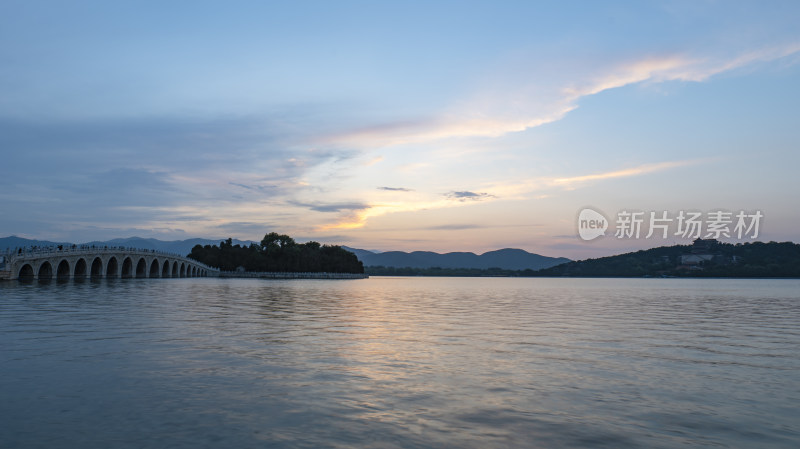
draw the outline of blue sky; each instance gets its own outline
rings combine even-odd
[[[0,8],[0,206],[0,235],[80,241],[132,236],[180,239],[193,237],[258,239],[272,230],[298,237],[379,250],[483,251],[512,246],[552,256],[589,257],[682,241],[604,237],[587,243],[577,237],[576,216],[583,207],[593,207],[612,219],[621,210],[763,211],[759,240],[800,241],[797,210],[800,83],[800,4],[793,2],[670,1],[666,2],[396,2],[72,2],[6,1]]]

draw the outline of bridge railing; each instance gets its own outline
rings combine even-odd
[[[61,246],[31,247],[7,249],[3,252],[0,252],[0,257],[4,257],[4,261],[8,262],[16,258],[59,256],[91,254],[110,252],[124,252],[142,255],[146,254],[171,257],[187,261],[210,270],[218,271],[217,269],[179,254],[151,249],[146,249],[120,246],[96,245],[63,245]]]
[[[119,246],[111,246],[105,245],[101,246],[93,245],[63,245],[65,246],[29,247],[21,247],[5,250],[5,255],[10,256],[15,255],[19,256],[30,255],[38,256],[42,255],[65,254],[80,254],[102,252],[110,252],[119,251],[156,254],[182,258],[186,258],[186,256],[176,253],[172,253],[150,249]]]

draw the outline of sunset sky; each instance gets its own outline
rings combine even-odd
[[[681,238],[619,239],[612,233],[587,243],[577,236],[578,211],[589,206],[613,220],[619,211],[762,211],[759,240],[800,241],[800,2],[671,1],[657,2],[302,2],[3,1],[0,9],[0,235],[78,242],[135,236],[173,240],[197,237],[256,239],[273,230],[310,240],[376,250],[486,251],[510,246],[550,256],[593,257],[687,241]]]

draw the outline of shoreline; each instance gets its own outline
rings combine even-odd
[[[339,273],[317,272],[220,272],[218,278],[246,278],[269,279],[365,279],[369,278],[369,274],[359,273]]]

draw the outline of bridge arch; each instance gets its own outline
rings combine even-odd
[[[79,258],[76,262],[73,274],[73,278],[78,279],[82,279],[86,277],[87,273],[87,261],[83,258]]]
[[[107,262],[106,277],[109,278],[114,278],[118,277],[119,273],[118,262],[116,258],[112,256]]]
[[[18,278],[20,281],[27,282],[33,281],[34,277],[35,277],[33,267],[29,264],[25,263],[21,268],[19,272]]]
[[[102,277],[103,273],[102,267],[103,267],[102,259],[99,257],[95,257],[92,263],[91,267],[90,276],[93,278],[97,278]]]
[[[126,257],[123,261],[121,275],[122,278],[131,278],[133,275],[133,263],[131,258],[130,257]]]
[[[44,261],[39,267],[37,277],[40,280],[51,280],[53,275],[53,271],[52,266],[48,261]]]
[[[70,276],[70,268],[69,263],[66,259],[62,259],[59,263],[57,267],[56,273],[56,277],[58,281],[62,281],[69,280]]]
[[[10,260],[5,261],[8,266],[5,271],[0,272],[3,279],[39,279],[43,281],[52,280],[63,281],[69,279],[104,278],[151,278],[207,277],[217,275],[218,271],[201,263],[182,257],[150,250],[137,250],[129,248],[116,248],[72,247],[63,249],[39,249],[7,253]]]

